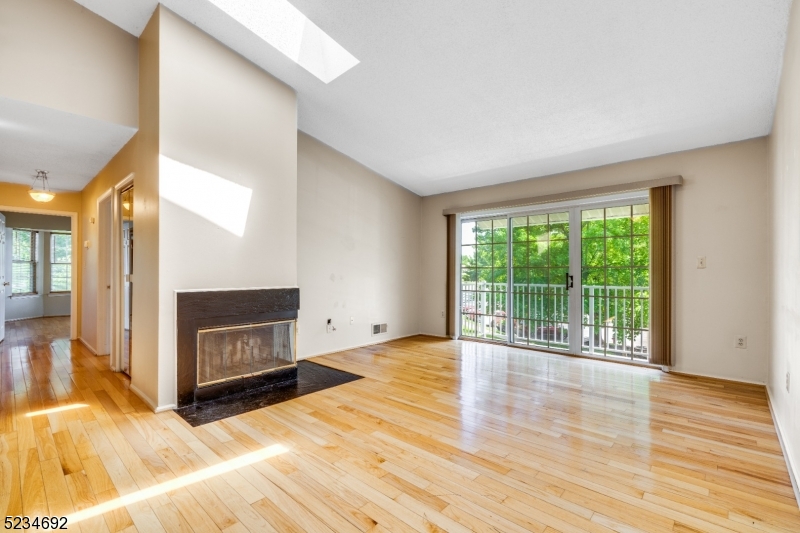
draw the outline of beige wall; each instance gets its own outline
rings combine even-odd
[[[70,0],[0,0],[0,96],[6,97],[126,126],[137,126],[137,76],[138,66],[137,39],[118,27]]]
[[[27,213],[9,211],[4,213],[6,220],[6,227],[15,228],[61,231],[71,232],[71,221],[69,217],[64,216]]]
[[[421,199],[413,193],[378,175],[349,158],[307,135],[298,132],[298,272],[301,300],[298,340],[299,354],[302,358],[356,346],[419,333],[417,310],[419,280],[419,223]],[[387,322],[388,334],[375,337],[371,336],[370,323]],[[326,334],[326,320],[332,318],[336,331]]]
[[[163,166],[159,167],[160,198],[159,211],[159,380],[158,405],[175,404],[175,385],[174,290],[297,286],[297,149],[296,96],[293,90],[168,10],[161,8],[159,53],[160,69],[159,118],[160,152],[163,156],[252,190],[244,233],[240,236],[223,229],[203,216],[165,197],[165,184],[174,177]],[[220,196],[216,202],[214,216],[232,208]]]
[[[446,227],[442,209],[630,182],[635,180],[683,175],[686,183],[675,192],[675,252],[676,270],[675,371],[764,383],[769,349],[769,265],[770,200],[767,170],[767,142],[764,138],[754,140],[656,157],[552,176],[422,198],[421,230],[421,290],[420,325],[423,332],[444,336],[446,324],[440,314],[445,304],[446,254]],[[734,350],[733,339],[737,334],[748,335],[748,350]],[[708,269],[696,270],[697,256],[707,256]]]
[[[81,328],[80,337],[95,352],[99,345],[97,337],[97,309],[99,277],[99,256],[98,199],[130,174],[137,170],[138,133],[114,157],[104,168],[81,192],[82,202],[80,224],[84,241],[89,241],[90,245],[89,249],[83,248],[83,264],[80,275],[82,280],[80,313],[81,317]]]
[[[93,348],[98,346],[97,313],[99,265],[98,250],[98,199],[128,176],[134,174],[134,218],[136,241],[136,251],[134,255],[134,271],[137,280],[133,285],[133,312],[131,365],[130,369],[132,388],[154,408],[158,405],[160,360],[158,352],[159,223],[158,166],[159,134],[159,18],[158,9],[138,40],[140,61],[138,79],[139,131],[81,192],[82,208],[81,225],[85,239],[93,243],[88,250],[84,250],[85,260],[81,275],[83,280],[80,309],[81,317],[81,337]]]
[[[777,424],[783,437],[788,458],[796,480],[800,478],[800,353],[797,348],[800,343],[800,87],[800,5],[794,1],[791,14],[780,88],[773,130],[770,137],[770,163],[772,182],[772,238],[773,242],[772,299],[772,351],[767,384]],[[789,392],[786,389],[786,373],[791,375]]]

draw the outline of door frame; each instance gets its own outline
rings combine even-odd
[[[573,221],[580,222],[582,210],[623,206],[643,200],[649,201],[648,191],[632,191],[626,193],[543,204],[480,212],[462,213],[456,215],[456,254],[455,263],[456,269],[455,292],[456,326],[455,339],[461,338],[461,233],[462,221],[496,219],[503,217],[507,218],[508,268],[506,300],[506,325],[507,337],[505,341],[494,340],[490,341],[509,346],[542,350],[569,355],[587,357],[604,360],[617,360],[594,354],[583,353],[581,349],[583,325],[581,313],[572,311],[582,309],[581,244],[581,224]],[[569,330],[580,331],[582,335],[570,335],[569,349],[563,350],[554,348],[515,344],[513,338],[513,292],[511,270],[512,252],[511,219],[516,217],[566,211],[570,213],[570,264],[569,271],[573,277],[573,286],[569,295]],[[635,364],[649,364],[645,361],[627,360],[619,359],[623,362],[631,362]],[[485,340],[475,337],[463,336],[464,339],[480,341]]]
[[[121,192],[133,184],[135,173],[130,173],[126,177],[110,188],[98,198],[98,215],[100,202],[111,196],[111,218],[105,223],[110,225],[111,236],[107,253],[102,253],[102,244],[98,247],[99,255],[104,255],[99,260],[99,265],[105,261],[105,265],[110,269],[111,295],[110,311],[111,317],[102,327],[110,328],[110,353],[109,364],[111,369],[116,372],[121,372],[124,335],[123,326],[124,303],[122,266],[122,207],[120,199]],[[100,276],[98,276],[98,310],[100,306]],[[98,311],[98,328],[102,325],[99,320],[100,313]],[[98,337],[101,331],[98,329]]]
[[[78,249],[79,245],[79,217],[77,212],[32,208],[13,206],[0,205],[0,211],[56,216],[61,216],[70,217],[71,221],[70,227],[71,239],[71,268],[70,321],[70,340],[80,340],[85,344],[87,343],[80,338],[78,330],[78,316],[79,310],[78,306],[79,292],[79,278],[80,266]]]

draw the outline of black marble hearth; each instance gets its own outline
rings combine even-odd
[[[299,361],[297,365],[297,379],[293,381],[275,384],[248,390],[213,400],[195,403],[178,409],[174,411],[189,424],[194,427],[286,401],[315,392],[361,379],[363,377],[348,372],[342,371],[308,361]]]
[[[176,304],[177,340],[177,397],[179,409],[196,403],[284,383],[289,385],[296,384],[298,370],[295,366],[256,375],[252,375],[198,388],[197,371],[198,331],[207,328],[276,322],[297,319],[299,307],[299,288],[283,288],[278,289],[229,290],[211,291],[194,291],[178,292]]]

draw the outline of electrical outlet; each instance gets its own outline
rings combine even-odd
[[[734,347],[740,349],[746,349],[747,347],[747,337],[745,336],[736,336],[734,339]]]
[[[701,257],[697,257],[697,269],[705,269],[706,267],[706,258],[707,257],[703,256]]]
[[[441,317],[445,318],[443,317],[445,317],[445,312],[443,309],[441,312]]]
[[[333,325],[332,323],[332,319],[328,319],[327,321],[326,328],[326,332],[329,333],[336,331],[336,329]]]
[[[788,372],[786,372],[786,385],[785,383],[787,393],[790,392],[790,373]]]

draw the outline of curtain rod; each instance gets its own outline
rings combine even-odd
[[[448,215],[502,208],[509,208],[571,200],[641,190],[670,185],[681,185],[684,179],[680,174],[670,177],[646,180],[581,190],[537,196],[520,199],[515,199],[469,206],[444,209],[442,215]]]

